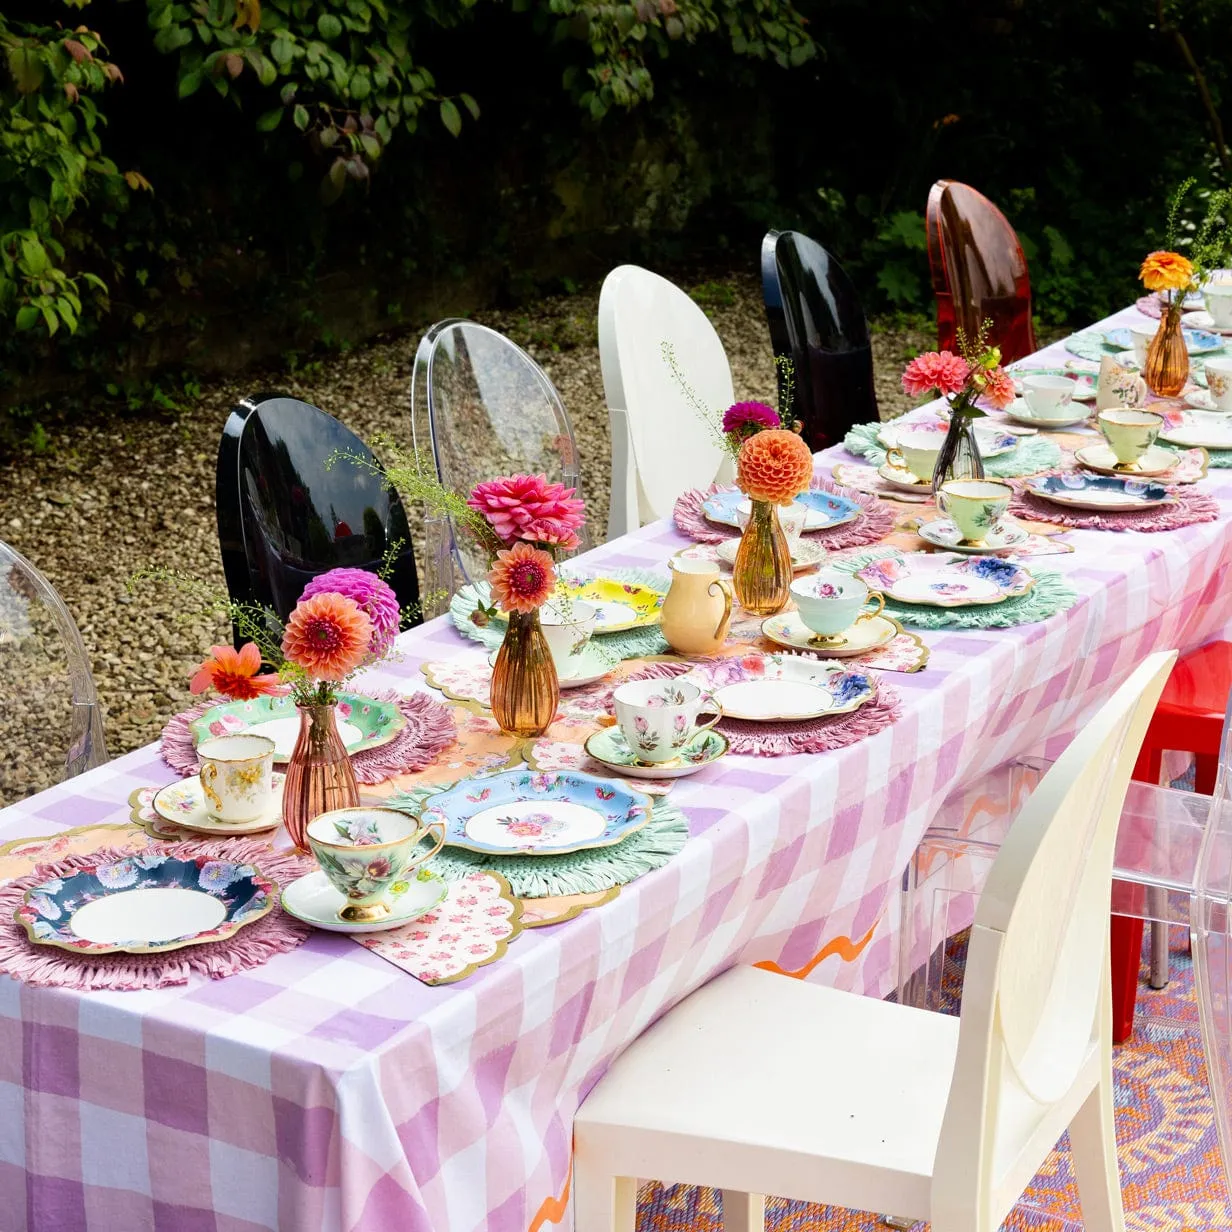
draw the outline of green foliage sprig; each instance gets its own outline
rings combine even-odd
[[[1186,199],[1197,184],[1196,178],[1190,176],[1179,185],[1169,204],[1165,233],[1165,244],[1168,250],[1186,255],[1195,269],[1190,289],[1195,291],[1204,284],[1213,270],[1224,267],[1232,256],[1232,191],[1223,188],[1205,193],[1205,208],[1201,221],[1196,224],[1185,221],[1183,211]],[[1187,237],[1182,231],[1192,232]]]

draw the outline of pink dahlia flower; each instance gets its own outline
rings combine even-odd
[[[397,598],[391,587],[376,574],[362,569],[340,567],[328,571],[313,579],[307,586],[300,597],[300,602],[319,594],[335,593],[351,599],[369,618],[372,624],[371,655],[378,657],[384,654],[392,644],[399,630],[400,610]]]
[[[902,387],[907,394],[914,397],[924,395],[936,390],[944,397],[959,393],[965,385],[970,370],[967,363],[963,358],[948,351],[924,353],[909,362],[902,375]]]
[[[736,434],[741,441],[759,431],[778,429],[782,427],[777,413],[767,404],[757,401],[736,402],[725,412],[722,422],[722,431],[726,434]]]
[[[480,483],[473,490],[466,503],[485,517],[501,540],[509,545],[518,540],[556,546],[569,550],[577,547],[580,541],[577,533],[584,521],[584,501],[574,498],[575,489],[548,481],[545,475],[518,474]]]
[[[995,408],[1003,410],[1011,404],[1016,396],[1013,379],[1003,368],[997,367],[988,372],[984,379],[983,395]]]

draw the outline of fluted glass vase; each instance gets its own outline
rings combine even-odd
[[[541,736],[554,720],[559,700],[559,681],[547,641],[543,634],[537,609],[528,613],[513,611],[508,614],[508,627],[494,665],[490,694],[492,714],[504,732],[521,737]]]
[[[768,501],[752,500],[750,518],[742,536],[733,567],[733,587],[736,599],[745,610],[756,615],[767,616],[778,612],[786,605],[793,574],[790,547],[779,520],[777,506]]]
[[[1143,375],[1149,389],[1160,397],[1173,397],[1183,390],[1189,378],[1189,359],[1181,327],[1181,316],[1184,296],[1182,292],[1175,292],[1173,301],[1161,315],[1159,327],[1149,346]]]
[[[946,437],[938,454],[932,479],[932,489],[935,494],[946,481],[957,479],[982,479],[986,476],[975,433],[974,420],[966,415],[955,412],[951,417]]]
[[[289,836],[298,849],[307,852],[306,830],[309,823],[323,812],[359,805],[359,790],[352,766],[336,724],[336,702],[320,704],[297,704],[301,729],[287,768],[283,792],[282,817]]]

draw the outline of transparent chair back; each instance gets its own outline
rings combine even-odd
[[[449,320],[436,324],[420,341],[412,378],[412,430],[417,454],[430,454],[442,484],[465,496],[478,482],[513,473],[540,474],[581,492],[581,475],[574,432],[557,390],[538,364],[517,345],[490,328],[466,320]],[[453,535],[450,527],[437,525],[435,533],[449,536],[448,550],[463,582],[479,579],[487,572],[488,560],[465,536]],[[588,530],[583,529],[582,551],[591,546]]]
[[[0,541],[0,678],[5,682],[0,701],[0,804],[8,804],[107,761],[102,717],[88,657],[74,620],[48,580],[14,549]]]

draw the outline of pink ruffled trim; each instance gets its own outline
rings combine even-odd
[[[1193,490],[1172,489],[1172,494],[1177,504],[1134,511],[1100,513],[1092,511],[1065,508],[1041,499],[1030,492],[1021,484],[1013,484],[1016,492],[1010,506],[1010,513],[1026,519],[1082,529],[1153,532],[1170,530],[1198,523],[1213,521],[1219,516],[1219,503],[1211,497]]]
[[[369,785],[382,782],[398,774],[423,770],[456,739],[456,724],[449,708],[426,693],[401,694],[394,690],[381,690],[366,694],[376,700],[395,704],[407,723],[389,743],[353,754],[351,761],[358,782]],[[199,766],[189,724],[219,703],[218,699],[207,699],[174,717],[164,728],[161,737],[161,754],[168,765],[183,777],[198,774]]]
[[[81,955],[32,943],[13,917],[28,888],[54,877],[66,877],[81,869],[133,855],[131,851],[112,849],[76,855],[40,866],[32,873],[0,887],[0,971],[28,984],[81,990],[139,990],[186,984],[191,973],[216,980],[260,966],[276,955],[295,949],[306,940],[312,929],[284,913],[280,906],[227,939],[160,954]],[[169,858],[209,857],[258,865],[262,873],[281,886],[317,868],[315,861],[298,853],[273,851],[263,841],[188,841],[160,846]]]

